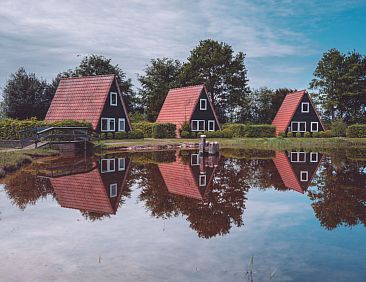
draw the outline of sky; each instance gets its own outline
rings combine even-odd
[[[336,48],[343,52],[356,51],[366,55],[366,1],[349,0],[299,1],[292,0],[252,1],[199,0],[195,1],[167,0],[136,0],[126,1],[92,0],[86,1],[72,0],[56,1],[0,0],[0,87],[3,87],[9,76],[21,67],[49,81],[62,71],[75,68],[84,56],[92,54],[103,55],[112,59],[112,64],[118,64],[138,88],[137,74],[143,74],[151,59],[167,57],[185,61],[194,47],[198,45],[200,40],[213,39],[231,45],[235,52],[243,51],[246,55],[245,63],[248,71],[249,84],[251,88],[267,87],[274,88],[284,87],[302,89],[307,88],[317,64],[323,53],[332,48]]]

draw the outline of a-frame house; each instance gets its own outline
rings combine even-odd
[[[164,102],[157,119],[156,122],[161,123],[172,123],[176,125],[176,136],[179,137],[179,130],[184,122],[188,122],[190,126],[190,130],[193,132],[215,131],[220,129],[220,125],[212,103],[206,88],[204,84],[172,89],[170,89]]]
[[[273,161],[278,172],[285,186],[290,189],[294,190],[300,193],[304,193],[311,184],[314,177],[323,158],[323,154],[316,152],[290,151],[286,152],[277,152]]]
[[[131,126],[121,92],[118,85],[116,76],[113,74],[111,75],[102,75],[82,77],[65,78],[61,79],[56,92],[49,109],[45,118],[46,121],[81,120],[91,122],[94,131],[108,133],[108,132],[131,131]]]
[[[303,135],[304,132],[315,132],[324,131],[325,129],[320,117],[312,100],[310,96],[306,90],[302,90],[287,94],[272,123],[272,125],[276,126],[276,136],[281,132],[291,132],[295,133],[299,132]]]

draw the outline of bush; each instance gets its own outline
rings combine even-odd
[[[142,130],[138,129],[134,129],[133,131],[128,132],[128,139],[143,139],[144,137],[144,132]]]
[[[192,136],[191,132],[187,131],[181,131],[180,133],[180,137],[183,138],[192,138]]]
[[[152,137],[161,139],[164,138],[175,138],[176,136],[176,125],[171,123],[157,123],[153,125],[152,133]]]
[[[320,138],[320,132],[313,132],[312,135],[313,138]]]
[[[366,124],[355,124],[348,127],[346,132],[346,136],[350,138],[366,138]]]
[[[278,134],[278,137],[282,138],[286,137],[286,133],[284,131],[280,131]]]
[[[246,133],[246,125],[242,124],[224,124],[223,129],[224,130],[230,130],[232,132],[232,136],[235,137],[245,137]]]
[[[310,138],[311,137],[311,133],[309,132],[305,132],[304,135],[305,138]]]
[[[227,128],[223,130],[211,131],[210,131],[203,133],[205,134],[207,138],[232,138],[232,131]]]
[[[347,125],[346,124],[342,119],[340,119],[333,121],[331,124],[331,130],[332,136],[338,137],[342,137],[346,136]]]
[[[231,131],[233,137],[244,137],[253,138],[270,137],[274,137],[275,135],[275,126],[271,125],[255,125],[235,124],[224,124],[223,128]]]
[[[301,138],[302,137],[301,132],[296,132],[295,135],[296,138]]]
[[[115,135],[115,139],[127,139],[128,137],[128,133],[126,132],[116,132]],[[102,139],[105,139],[104,137],[106,136],[104,135],[102,135]]]
[[[145,121],[143,122],[132,123],[132,131],[138,129],[142,131],[144,135],[144,138],[152,138],[152,130],[155,123]]]
[[[293,133],[291,132],[287,132],[286,137],[291,138],[293,137]]]

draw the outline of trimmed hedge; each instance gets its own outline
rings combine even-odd
[[[9,119],[0,119],[0,139],[11,140],[16,140],[20,138],[19,131],[20,131],[36,127],[57,126],[57,127],[62,126],[69,126],[90,127],[91,129],[92,125],[89,122],[83,121],[68,120],[62,121],[52,122],[40,121],[34,118],[25,120]]]
[[[262,125],[256,125],[236,124],[226,124],[222,127],[225,129],[231,130],[232,132],[233,137],[239,137],[256,138],[275,137],[275,126],[271,125],[264,124]]]
[[[230,129],[226,128],[226,129],[214,131],[208,131],[203,134],[205,134],[207,138],[231,138],[233,137],[233,133]]]
[[[346,132],[346,136],[350,138],[366,138],[366,124],[355,124],[348,127]]]
[[[144,134],[143,134],[142,130],[138,129],[134,129],[133,131],[125,132],[116,132],[115,134],[115,138],[118,139],[142,139],[144,138]]]
[[[152,135],[153,127],[155,124],[155,123],[144,121],[142,122],[138,122],[132,123],[132,131],[134,131],[137,129],[141,130],[143,132],[144,138],[152,138]]]
[[[176,125],[171,123],[156,123],[153,125],[152,132],[152,137],[155,138],[161,139],[166,138],[175,138],[176,136]]]

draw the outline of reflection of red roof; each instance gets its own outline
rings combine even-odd
[[[272,125],[276,125],[276,136],[279,132],[283,131],[286,131],[287,127],[288,127],[291,120],[303,97],[306,92],[306,90],[303,90],[299,91],[287,94],[272,123]]]
[[[115,75],[100,75],[96,76],[92,76],[75,78],[67,78],[61,79],[55,95],[48,111],[45,119],[49,121],[57,121],[70,119],[75,120],[85,120],[91,122],[94,129],[96,128],[101,114],[108,96],[109,91],[113,81],[115,80]]]
[[[156,121],[160,123],[172,123],[176,124],[177,128],[177,135],[182,124],[186,121],[190,121],[196,106],[199,100],[200,95],[203,89],[207,93],[205,86],[203,85],[198,85],[179,88],[171,89],[169,91]],[[219,125],[218,120],[211,102],[210,98],[208,97],[209,103],[214,113],[216,121]]]
[[[301,193],[305,193],[304,192],[298,179],[293,169],[289,160],[285,154],[286,153],[280,152],[276,152],[275,158],[273,160],[276,167],[285,186],[294,190]]]
[[[51,182],[55,192],[57,200],[62,207],[83,210],[91,212],[98,212],[108,214],[114,213],[110,200],[101,177],[97,168],[89,172],[80,174],[65,176],[57,178],[51,178]]]

